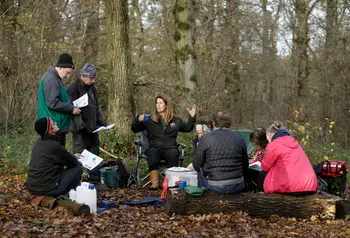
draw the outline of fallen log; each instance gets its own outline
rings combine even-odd
[[[71,200],[66,199],[59,199],[52,197],[43,197],[40,203],[41,208],[42,207],[48,208],[52,209],[57,206],[63,207],[73,212],[75,214],[73,215],[79,216],[83,214],[86,215],[90,214],[90,207],[84,204],[79,204]]]
[[[350,215],[350,202],[334,196],[317,195],[299,196],[294,196],[278,194],[248,193],[244,193],[232,195],[228,195],[218,194],[210,191],[206,191],[203,196],[199,197],[192,196],[177,188],[173,188],[168,191],[166,199],[166,214],[170,216],[174,214],[186,215],[195,214],[224,213],[229,213],[235,211],[243,211],[252,216],[261,217],[269,217],[272,215],[278,215],[284,217],[309,218],[315,215],[325,218],[332,219],[340,219]]]

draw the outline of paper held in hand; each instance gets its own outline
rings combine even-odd
[[[258,161],[256,162],[255,162],[251,164],[249,164],[249,168],[254,170],[261,171],[261,163],[262,162]]]
[[[76,107],[80,108],[84,107],[88,105],[88,95],[87,93],[85,94],[79,98],[74,101],[73,100],[73,105]]]
[[[80,162],[81,162],[84,167],[90,170],[94,169],[95,167],[101,163],[103,159],[96,155],[92,153],[85,149],[81,154],[84,157],[81,157],[77,160]]]
[[[111,125],[104,127],[106,126],[102,126],[97,129],[94,131],[92,132],[95,133],[101,131],[103,131],[111,129],[115,124],[111,124]]]

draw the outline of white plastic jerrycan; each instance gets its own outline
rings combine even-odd
[[[81,204],[83,203],[89,206],[90,208],[90,212],[92,213],[96,213],[97,211],[97,193],[94,184],[84,183],[82,183],[80,187],[79,185],[77,188],[76,195],[76,202]]]

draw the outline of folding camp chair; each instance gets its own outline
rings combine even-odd
[[[144,131],[139,133],[139,140],[133,143],[135,144],[137,148],[136,159],[135,174],[136,186],[141,187],[139,186],[146,187],[150,182],[151,181],[147,181],[145,184],[144,181],[148,179],[150,175],[149,173],[144,177],[140,180],[140,163],[142,159],[146,160],[147,162],[147,157],[145,153],[149,146],[147,133],[148,132]],[[178,148],[181,149],[181,150],[179,158],[179,166],[182,166],[183,161],[185,158],[185,150],[186,146],[182,144],[177,144]],[[160,160],[160,167],[166,167],[166,161],[164,160]],[[165,177],[165,172],[166,168],[165,168],[161,171],[160,176],[164,179]]]

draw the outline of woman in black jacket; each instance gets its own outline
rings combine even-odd
[[[196,105],[193,105],[191,110],[187,109],[189,114],[188,121],[184,122],[180,117],[174,115],[171,100],[167,95],[158,95],[155,99],[155,108],[150,118],[144,114],[137,116],[133,122],[131,129],[134,133],[143,131],[147,131],[149,146],[145,153],[147,156],[148,166],[150,173],[151,185],[151,189],[157,189],[159,185],[159,163],[162,158],[167,162],[167,167],[178,166],[179,156],[180,154],[177,147],[176,139],[179,132],[189,132],[193,130],[196,119],[195,120],[196,110]]]

